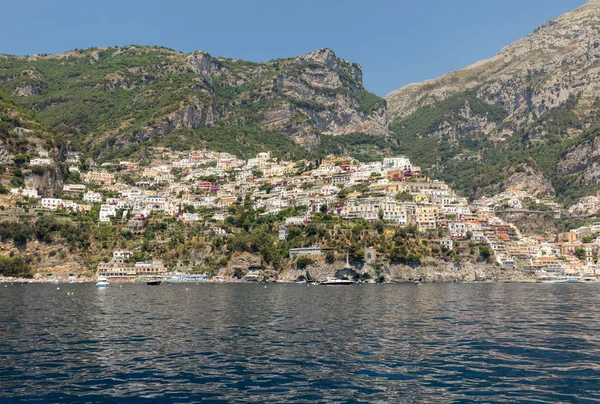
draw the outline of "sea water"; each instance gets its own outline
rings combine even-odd
[[[554,402],[600,401],[600,284],[459,284],[319,286],[300,284],[185,284],[152,286],[127,284],[98,289],[92,284],[32,285],[0,284],[0,403],[11,402],[254,402]]]

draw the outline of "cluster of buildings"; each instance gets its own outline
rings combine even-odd
[[[129,251],[114,251],[110,261],[98,264],[97,271],[98,276],[101,276],[113,278],[124,278],[140,276],[155,275],[161,275],[166,273],[167,269],[160,260],[156,260],[139,262],[130,262],[133,258],[133,252]]]
[[[59,198],[41,198],[35,189],[12,189],[13,193],[37,200],[38,209],[49,211],[61,210],[95,215],[98,225],[120,223],[136,234],[143,231],[143,221],[150,217],[174,217],[184,223],[202,225],[210,222],[212,234],[225,234],[225,230],[215,224],[226,219],[231,206],[241,202],[249,203],[265,215],[277,213],[289,207],[303,208],[304,214],[285,218],[279,233],[280,240],[285,240],[288,227],[309,223],[317,212],[335,214],[348,220],[381,220],[397,226],[413,226],[423,232],[438,232],[442,249],[467,252],[472,243],[488,245],[495,261],[506,266],[525,261],[527,268],[538,271],[557,270],[567,273],[596,273],[600,243],[600,224],[559,235],[555,240],[538,237],[524,237],[516,226],[499,218],[498,211],[526,211],[530,205],[543,208],[543,214],[560,215],[561,207],[550,199],[538,199],[522,191],[507,192],[469,202],[455,193],[443,182],[430,180],[404,156],[386,158],[378,162],[361,163],[351,158],[330,156],[318,162],[306,161],[290,162],[275,158],[267,151],[245,161],[230,154],[203,150],[179,152],[163,147],[152,148],[151,164],[128,161],[98,165],[88,161],[88,171],[80,172],[81,156],[71,152],[66,159],[70,172],[78,172],[81,182],[65,184]],[[99,266],[99,273],[154,274],[165,270],[160,262],[131,264],[129,254],[116,252],[112,260]],[[581,201],[574,209],[586,212],[600,205],[600,198],[591,197]],[[39,157],[31,160],[30,165],[48,166],[56,163],[45,153],[39,153]]]

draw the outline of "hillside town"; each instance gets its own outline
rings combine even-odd
[[[600,238],[600,222],[553,236],[525,235],[514,225],[501,219],[496,213],[500,210],[523,211],[560,217],[561,207],[550,199],[536,198],[523,191],[512,190],[470,202],[456,194],[445,183],[429,178],[405,156],[385,158],[381,161],[362,163],[352,158],[331,156],[315,161],[287,161],[273,157],[270,152],[263,152],[248,160],[242,160],[230,154],[201,150],[182,152],[154,146],[147,161],[122,161],[97,165],[92,160],[83,161],[80,153],[69,153],[66,157],[70,179],[63,187],[59,197],[42,197],[36,190],[25,187],[10,189],[14,206],[4,208],[3,215],[28,203],[31,209],[41,214],[66,213],[73,216],[91,214],[97,226],[118,226],[134,235],[144,233],[144,222],[150,218],[161,220],[174,219],[187,226],[201,226],[209,237],[227,236],[229,230],[223,224],[232,212],[232,207],[243,200],[263,216],[275,215],[291,207],[300,214],[285,217],[279,224],[277,238],[285,242],[290,228],[309,224],[316,215],[326,212],[348,221],[382,222],[389,226],[401,228],[410,227],[437,243],[448,259],[453,251],[460,254],[477,244],[490,264],[514,267],[533,272],[541,279],[568,276],[595,278],[599,274]],[[132,262],[132,251],[115,251],[94,269],[99,276],[118,277],[162,274],[171,271],[157,256],[148,261]],[[37,155],[27,165],[34,171],[58,164],[45,150],[39,150]],[[316,245],[309,248],[290,249],[289,257],[325,253]],[[367,245],[363,245],[372,255],[365,260],[387,259]],[[575,209],[587,209],[596,200],[586,197]]]

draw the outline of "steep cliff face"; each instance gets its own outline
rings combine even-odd
[[[554,197],[556,194],[554,189],[550,181],[544,177],[542,173],[527,166],[521,166],[503,183],[506,190],[517,192],[522,191],[528,192],[530,195],[538,197]]]
[[[30,173],[25,176],[24,180],[25,184],[25,188],[37,190],[38,194],[43,197],[53,197],[61,192],[64,185],[64,175],[58,167],[50,166],[44,168],[43,174]]]
[[[388,135],[388,121],[385,101],[366,91],[362,83],[362,69],[358,64],[341,60],[330,49],[321,49],[299,57],[259,63],[213,57],[202,50],[187,55],[165,48],[128,46],[119,48],[105,48],[74,51],[56,55],[25,57],[1,56],[0,61],[0,85],[13,93],[26,107],[36,110],[41,121],[72,135],[85,147],[102,154],[111,149],[126,149],[147,140],[160,141],[173,132],[204,130],[202,139],[209,142],[227,130],[236,129],[285,135],[299,147],[311,149],[319,145],[321,135],[333,136],[360,133],[375,136]]]
[[[158,136],[166,135],[178,129],[196,129],[213,126],[215,124],[217,116],[212,102],[206,104],[200,101],[197,97],[193,96],[188,104],[177,111],[168,115],[163,121],[156,123],[134,133],[138,140],[145,140],[152,139]]]
[[[490,104],[504,108],[509,114],[506,120],[521,125],[532,122],[546,112],[566,102],[569,96],[581,93],[582,97],[579,104],[583,116],[592,112],[587,102],[595,100],[600,84],[597,79],[600,72],[600,66],[596,63],[600,56],[600,1],[592,0],[580,8],[543,24],[530,35],[502,49],[495,57],[475,64],[457,72],[449,73],[439,78],[408,86],[390,93],[386,98],[392,120],[413,114],[420,107],[435,104],[455,94],[474,89],[479,98]]]
[[[409,156],[412,152],[423,166],[432,166],[440,172],[450,172],[455,181],[465,174],[464,169],[454,164],[455,159],[478,162],[467,169],[482,173],[471,180],[480,187],[489,186],[490,178],[496,178],[498,186],[521,165],[525,164],[537,170],[561,193],[569,193],[575,186],[598,183],[597,178],[600,174],[595,155],[597,131],[595,125],[600,115],[600,79],[600,1],[592,0],[579,8],[543,24],[527,37],[504,48],[495,57],[426,82],[406,86],[387,95],[388,111],[396,137],[402,142],[413,142],[406,150]],[[419,155],[413,150],[427,146],[432,152]]]

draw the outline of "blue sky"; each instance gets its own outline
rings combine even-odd
[[[545,21],[584,4],[585,0],[297,0],[171,0],[167,1],[147,0],[8,0],[2,6],[3,17],[0,26],[0,53],[23,55],[39,53],[55,53],[77,48],[135,44],[164,46],[185,52],[202,49],[214,55],[258,61],[300,55],[322,47],[332,48],[339,57],[362,64],[366,89],[382,96],[407,84],[435,77],[492,56],[504,46],[528,34]]]

